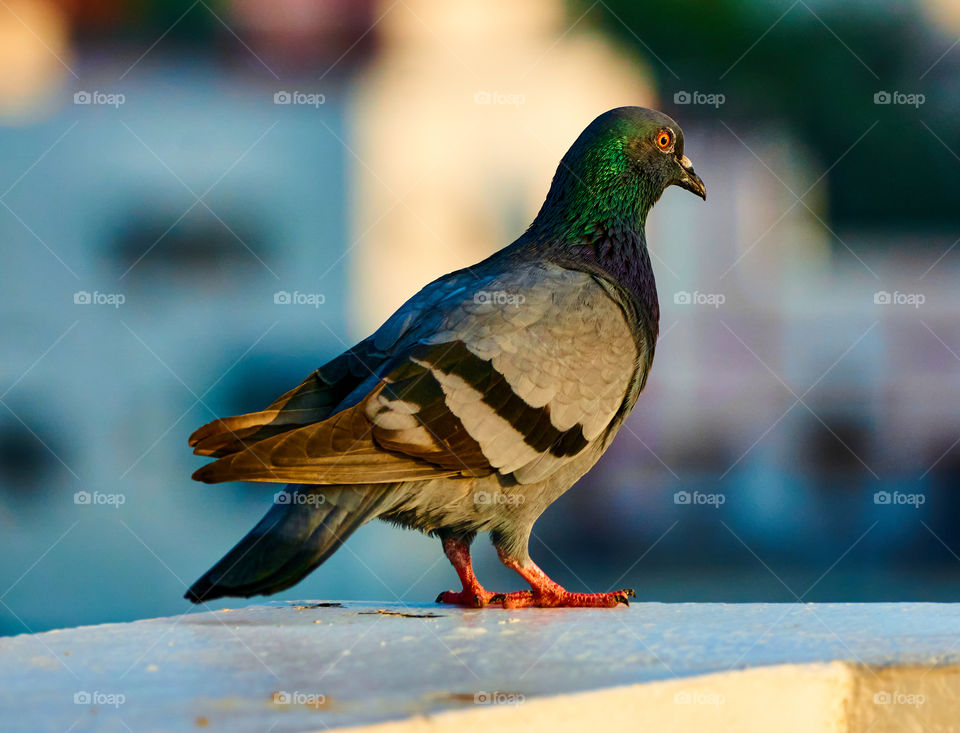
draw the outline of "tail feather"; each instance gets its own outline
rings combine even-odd
[[[239,451],[251,444],[284,431],[326,419],[342,397],[342,390],[333,389],[330,384],[324,382],[318,372],[314,372],[297,387],[285,393],[264,410],[256,412],[217,419],[198,428],[189,438],[189,445],[193,447],[196,455],[220,457]]]
[[[384,497],[383,487],[345,486],[322,486],[290,485],[263,518],[246,536],[187,591],[185,597],[196,604],[227,596],[244,597],[273,594],[291,587],[330,557],[354,531],[379,513]]]

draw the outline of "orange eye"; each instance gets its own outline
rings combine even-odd
[[[669,130],[662,130],[656,134],[656,144],[661,150],[665,150],[669,148],[673,141],[673,136]]]

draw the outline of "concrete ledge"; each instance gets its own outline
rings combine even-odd
[[[348,729],[373,733],[437,733],[456,729],[460,733],[528,733],[535,730],[565,731],[616,730],[724,732],[735,731],[755,732],[902,733],[906,731],[957,731],[960,712],[960,669],[956,667],[903,667],[873,668],[841,662],[821,664],[784,665],[613,688],[607,690],[531,699],[520,705],[484,710],[455,711]]]
[[[960,604],[638,604],[618,610],[459,610],[430,605],[348,603],[333,605],[275,604],[0,639],[0,698],[5,730],[138,731],[199,729],[280,733],[351,726],[380,731],[498,730],[570,730],[602,725],[651,731],[956,731],[960,713]]]

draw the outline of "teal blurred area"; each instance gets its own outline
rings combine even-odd
[[[600,465],[547,511],[534,530],[531,553],[549,574],[574,591],[633,586],[644,601],[952,601],[960,595],[960,213],[955,189],[960,163],[960,12],[945,0],[871,3],[830,0],[642,3],[480,0],[160,2],[9,0],[0,7],[0,100],[0,530],[0,635],[189,612],[182,592],[262,516],[278,487],[270,484],[197,485],[189,476],[203,462],[186,448],[189,432],[215,417],[258,410],[360,338],[432,277],[472,263],[513,240],[533,216],[564,149],[595,115],[622,103],[659,107],[683,125],[687,150],[709,190],[706,205],[675,188],[665,193],[647,224],[663,312],[656,364],[635,411]],[[424,602],[456,582],[436,540],[378,523],[363,528],[322,568],[280,597]],[[519,587],[482,538],[476,545],[478,574],[491,589]]]

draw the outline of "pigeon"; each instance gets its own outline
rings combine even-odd
[[[463,587],[441,593],[436,602],[469,607],[616,607],[636,595],[630,589],[597,593],[570,592],[549,578],[529,556],[528,541],[535,520],[597,462],[636,403],[651,368],[658,332],[659,304],[644,231],[647,214],[666,188],[674,184],[706,199],[705,186],[685,154],[683,134],[677,123],[659,110],[623,106],[601,114],[581,133],[560,162],[541,210],[520,238],[482,261],[436,279],[414,295],[373,334],[313,372],[302,383],[259,412],[218,419],[196,430],[188,440],[195,454],[215,458],[192,475],[201,482],[248,481],[285,483],[263,519],[185,593],[195,604],[219,598],[274,594],[293,586],[319,566],[360,526],[376,518],[438,537]],[[522,576],[531,589],[501,593],[485,590],[473,572],[469,547],[478,533],[487,531],[502,563]]]

